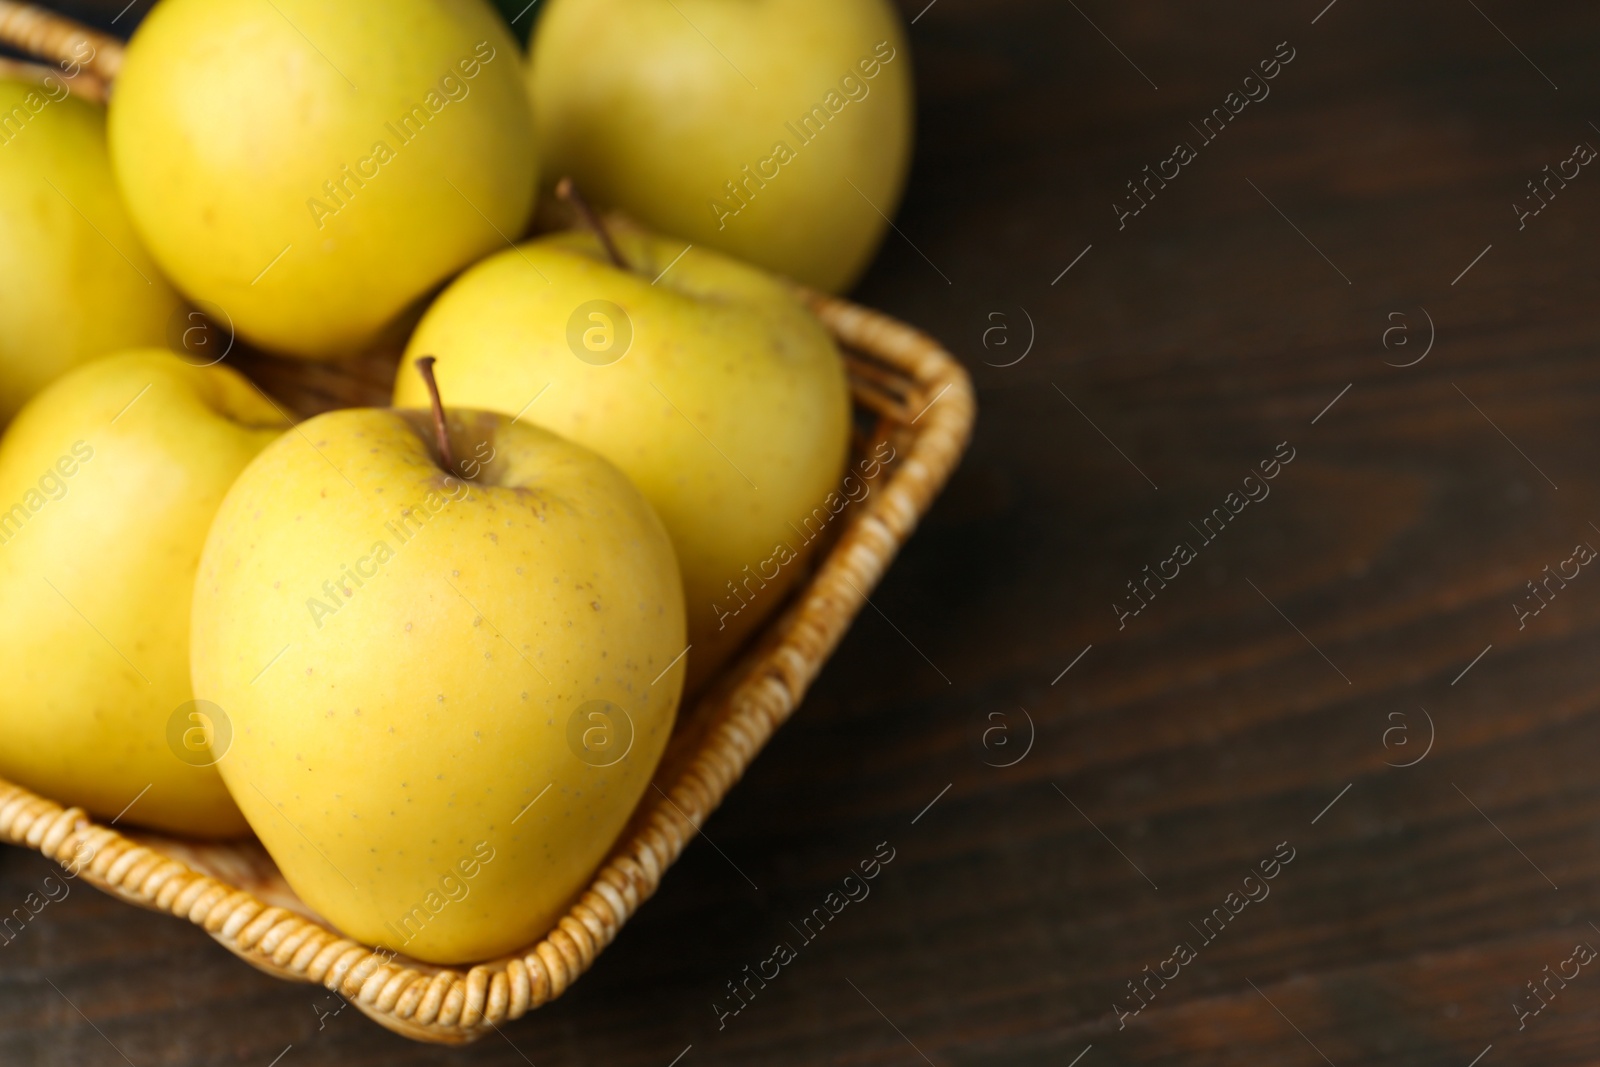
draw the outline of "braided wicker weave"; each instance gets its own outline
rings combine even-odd
[[[33,5],[12,0],[0,0],[0,41],[30,55],[66,65],[79,64],[100,80],[107,82],[113,80],[121,65],[124,49],[121,41]]]

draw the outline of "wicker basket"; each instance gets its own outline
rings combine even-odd
[[[639,907],[779,725],[785,722],[962,455],[975,417],[972,388],[962,367],[934,341],[899,322],[836,298],[801,292],[845,350],[861,432],[854,443],[859,456],[887,439],[897,455],[876,489],[846,511],[833,543],[819,557],[810,578],[735,662],[680,717],[651,789],[585,891],[544,938],[512,954],[467,968],[434,966],[379,951],[336,933],[299,900],[255,841],[209,844],[117,830],[0,779],[0,841],[35,849],[109,894],[196,924],[244,961],[284,979],[322,984],[392,1031],[423,1041],[463,1045],[557,997],[587,968]],[[398,358],[392,352],[333,367],[239,353],[235,365],[302,417],[337,407],[387,404]],[[120,62],[120,43],[24,4],[0,0],[0,39],[42,58],[60,60],[86,55],[78,42],[89,41],[95,57],[80,76],[91,94],[110,82]]]

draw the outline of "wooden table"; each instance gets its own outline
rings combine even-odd
[[[607,1064],[1012,1064],[1561,1065],[1600,1058],[1600,968],[1575,961],[1575,944],[1600,945],[1600,574],[1576,561],[1574,545],[1600,545],[1599,175],[1586,168],[1518,227],[1527,184],[1599,138],[1600,9],[1473,0],[1397,5],[1351,0],[1228,4],[917,0],[906,3],[922,91],[917,169],[898,227],[857,296],[939,335],[970,365],[981,391],[980,427],[968,461],[809,697],[637,919],[570,995],[464,1052],[408,1044],[310,988],[257,975],[193,929],[78,889],[0,953],[0,1063],[22,1065]],[[882,875],[720,1030],[728,990],[883,841],[895,856]],[[1284,43],[1293,59],[1209,142],[1196,127]],[[50,870],[33,854],[0,850],[0,901],[21,900]],[[1138,215],[1126,183],[1167,173]],[[1527,582],[1576,570],[1535,601]],[[1195,158],[1165,164],[1182,140]]]

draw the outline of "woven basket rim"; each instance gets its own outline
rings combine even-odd
[[[104,87],[113,81],[121,66],[125,52],[124,42],[117,37],[98,31],[52,10],[19,0],[0,0],[0,42],[41,61],[51,61],[73,78],[85,73],[98,85],[103,99]]]
[[[656,768],[676,775],[645,795],[624,832],[583,891],[547,935],[517,952],[469,967],[425,965],[362,944],[297,910],[269,904],[246,889],[203,869],[196,851],[227,852],[229,845],[181,847],[147,836],[138,841],[87,816],[0,778],[0,842],[25,845],[120,899],[190,921],[253,966],[285,979],[319,984],[349,1000],[373,1020],[409,1038],[443,1044],[466,1044],[560,996],[590,965],[645,900],[774,732],[787,719],[959,461],[970,437],[976,406],[970,379],[959,363],[932,339],[904,323],[844,300],[801,289],[800,294],[846,351],[855,402],[890,432],[898,454],[882,487],[868,494],[788,608],[765,625],[750,654],[726,671],[692,713],[705,727],[694,746]]]

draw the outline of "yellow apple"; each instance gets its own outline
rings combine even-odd
[[[569,174],[602,207],[617,208],[657,230],[729,253],[826,291],[843,291],[864,271],[898,206],[909,163],[913,122],[912,57],[890,0],[546,0],[530,54],[529,82],[545,170],[550,179]]]
[[[593,453],[540,429],[491,413],[451,410],[448,435],[458,462],[446,467],[422,411],[347,409],[316,417],[268,448],[241,476],[217,514],[195,587],[193,657],[195,690],[227,710],[234,727],[233,746],[219,768],[254,830],[303,901],[350,936],[434,963],[484,960],[528,943],[547,930],[600,862],[648,785],[671,730],[682,687],[683,603],[670,542],[647,503],[621,473]]]
[[[823,326],[776,279],[717,253],[643,232],[613,219],[612,234],[631,270],[610,264],[592,233],[572,231],[537,240],[483,261],[452,284],[427,312],[410,342],[409,353],[437,356],[441,388],[459,403],[503,411],[594,449],[627,473],[661,516],[677,550],[688,608],[690,687],[695,688],[742,642],[801,576],[810,544],[823,532],[815,513],[839,484],[848,449],[850,400],[842,359]],[[398,376],[396,405],[421,403],[421,387],[411,374]]]
[[[84,361],[122,348],[161,344],[181,303],[136,236],[114,183],[106,147],[105,110],[71,95],[67,82],[53,72],[39,82],[0,79],[0,424],[46,384]]]
[[[533,132],[517,46],[492,8],[480,0],[389,0],[385,4],[282,0],[161,0],[135,32],[115,86],[110,112],[110,144],[115,171],[136,225],[156,258],[185,293],[221,307],[242,337],[285,355],[333,359],[357,353],[409,304],[462,267],[521,233],[531,213],[536,177]]]
[[[188,648],[194,576],[213,515],[235,477],[286,426],[282,415],[238,374],[223,366],[195,367],[164,351],[127,352],[94,361],[64,376],[24,407],[0,442],[0,677],[0,774],[63,803],[81,806],[103,818],[193,835],[228,836],[245,833],[245,822],[225,790],[208,746],[228,724],[192,701]]]

